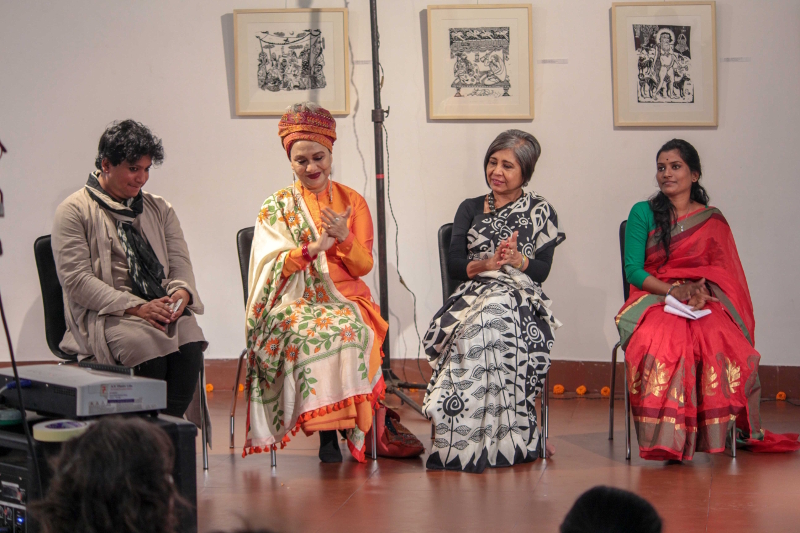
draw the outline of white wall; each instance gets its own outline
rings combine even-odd
[[[485,147],[502,130],[517,126],[535,133],[544,148],[532,185],[556,207],[568,239],[557,251],[552,273],[544,287],[565,327],[557,332],[555,359],[605,360],[617,337],[612,318],[622,303],[617,228],[633,203],[654,193],[654,158],[658,147],[671,137],[684,137],[697,146],[704,163],[706,188],[732,225],[750,284],[758,323],[757,338],[764,364],[798,365],[800,285],[792,281],[800,253],[795,217],[800,189],[796,159],[800,135],[800,1],[717,0],[718,57],[751,57],[751,62],[718,64],[720,127],[702,129],[613,129],[609,0],[545,0],[533,2],[534,59],[569,59],[567,64],[535,64],[535,120],[531,122],[430,122],[426,115],[425,0],[379,0],[381,56],[386,75],[382,99],[392,112],[386,123],[389,132],[391,196],[400,227],[400,261],[405,280],[418,296],[417,313],[422,334],[441,301],[436,241],[437,227],[451,220],[461,199],[485,193],[481,167]],[[19,359],[34,360],[50,357],[44,341],[41,299],[32,252],[34,238],[50,232],[54,209],[63,198],[81,186],[92,169],[98,137],[111,120],[132,117],[150,126],[164,141],[167,161],[153,173],[147,189],[172,201],[183,224],[207,313],[199,319],[210,343],[209,357],[235,357],[241,349],[243,306],[234,242],[236,230],[252,224],[262,199],[292,180],[277,134],[277,118],[238,118],[233,112],[232,9],[263,7],[342,7],[343,0],[128,1],[80,0],[57,2],[0,0],[0,137],[10,151],[0,162],[0,185],[5,193],[7,218],[0,220],[0,285]],[[362,192],[374,207],[371,68],[356,65],[351,96],[358,114],[340,118],[335,153],[335,178]],[[394,356],[417,354],[411,300],[391,271],[392,347]],[[350,1],[350,33],[355,60],[370,60],[368,0]],[[390,269],[396,265],[393,241],[389,247]],[[359,158],[355,134],[366,161]]]

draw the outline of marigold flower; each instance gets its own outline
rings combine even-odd
[[[583,384],[576,389],[576,393],[581,396],[586,394],[587,390],[587,389]]]
[[[355,336],[355,333],[352,328],[348,325],[343,328],[340,333],[340,336],[344,342],[348,342],[354,340]]]
[[[288,345],[285,350],[285,356],[288,361],[293,363],[297,361],[299,353],[299,348],[295,345]]]
[[[600,392],[601,396],[606,397],[610,396],[610,392],[611,392],[609,387],[603,387]]]
[[[267,352],[270,356],[274,356],[278,354],[280,349],[280,340],[277,338],[270,338],[266,344],[267,348]]]
[[[265,205],[260,211],[258,217],[258,222],[264,224],[266,224],[269,218],[270,214],[269,208]]]
[[[283,321],[281,322],[279,327],[285,332],[295,325],[297,322],[297,316],[293,313],[290,315],[285,317]]]
[[[314,319],[314,322],[317,327],[321,329],[327,329],[333,324],[333,320],[331,317],[327,317],[323,318],[322,317]]]
[[[553,393],[556,394],[562,394],[565,392],[565,388],[564,386],[560,384],[556,384],[553,388]]]
[[[290,212],[285,215],[285,221],[289,227],[299,226],[300,222],[300,218],[298,214],[294,212]]]
[[[207,386],[205,387],[207,392],[213,392],[214,388],[213,384],[209,383],[205,385]]]
[[[316,287],[315,288],[315,294],[317,302],[320,302],[325,303],[330,301],[330,299],[328,295],[324,288],[320,286]]]
[[[787,398],[787,396],[785,392],[781,391],[779,392],[778,392],[776,396],[776,400],[781,401],[785,401]]]

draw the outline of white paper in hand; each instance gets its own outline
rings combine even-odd
[[[664,311],[668,313],[683,317],[690,320],[696,320],[710,314],[711,309],[693,310],[687,305],[682,303],[670,295],[668,295],[665,300],[665,304]]]

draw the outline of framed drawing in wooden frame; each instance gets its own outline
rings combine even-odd
[[[715,1],[669,1],[664,2],[625,2],[612,4],[612,32],[614,119],[614,126],[718,126],[717,95]]]
[[[348,12],[346,8],[332,9],[259,9],[233,10],[234,34],[236,115],[282,115],[290,104],[303,101],[312,101],[327,109],[334,115],[346,115],[350,113],[349,105]]]
[[[532,21],[530,4],[495,4],[491,5],[432,5],[427,7],[428,37],[428,73],[429,119],[533,119]]]

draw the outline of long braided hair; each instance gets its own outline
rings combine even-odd
[[[663,192],[659,191],[648,200],[653,214],[656,227],[655,235],[665,252],[665,259],[661,266],[667,263],[670,254],[671,232],[677,218],[677,213],[669,198]],[[690,143],[681,139],[673,139],[662,145],[657,154],[657,160],[663,152],[677,150],[681,158],[692,172],[697,172],[701,178],[702,174],[700,159],[698,152]],[[691,200],[707,206],[710,200],[705,188],[700,184],[699,180],[692,183],[690,194]]]

